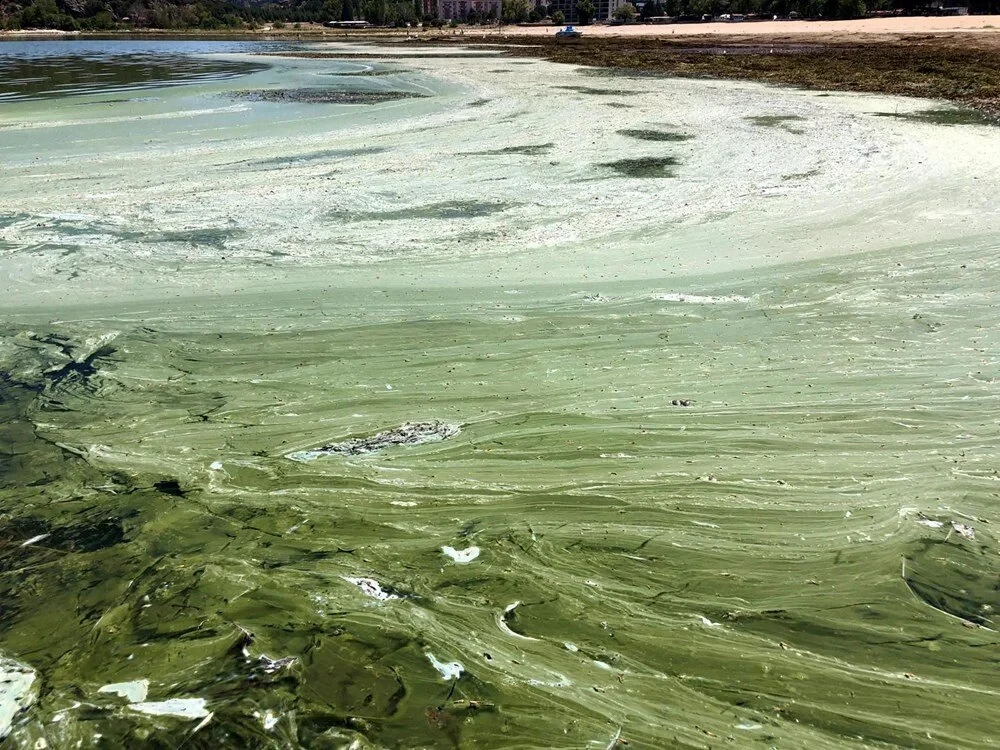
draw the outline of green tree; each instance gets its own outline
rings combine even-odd
[[[632,21],[636,16],[638,12],[634,5],[630,3],[626,3],[615,8],[614,15],[615,19],[624,22]]]
[[[551,15],[552,22],[556,25],[563,25],[565,22],[565,16],[563,12],[559,10],[555,10]]]
[[[838,17],[842,19],[853,19],[865,17],[867,9],[864,0],[841,0],[838,9]]]
[[[641,12],[641,18],[646,19],[664,15],[664,10],[658,0],[652,0],[644,3]]]
[[[503,19],[505,23],[519,23],[527,21],[532,8],[532,6],[529,0],[504,0],[502,8]]]
[[[590,23],[596,12],[596,7],[593,0],[578,0],[575,8],[577,21],[580,25],[586,25]]]

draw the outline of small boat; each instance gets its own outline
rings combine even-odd
[[[582,36],[582,32],[575,30],[572,25],[568,25],[563,29],[557,31],[555,35],[557,39],[564,40],[573,40],[578,39]]]

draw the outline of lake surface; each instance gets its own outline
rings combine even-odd
[[[228,78],[263,69],[265,65],[214,60],[207,55],[226,53],[261,53],[279,50],[288,46],[278,43],[238,42],[135,42],[120,40],[102,41],[81,40],[7,41],[0,44],[0,102],[52,97],[110,93]]]
[[[571,66],[413,48],[184,42],[1,44],[0,167],[0,671],[0,722],[12,747],[597,748],[981,748],[996,745],[998,576],[1000,227],[991,206],[1000,184],[1000,148],[991,127],[931,125],[906,118],[940,103],[770,88],[751,84],[608,76]]]

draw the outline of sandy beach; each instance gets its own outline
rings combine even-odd
[[[817,21],[784,21],[729,23],[723,22],[684,24],[639,24],[620,26],[592,25],[581,28],[587,36],[658,37],[705,35],[804,36],[824,35],[850,37],[861,35],[896,35],[962,33],[995,34],[1000,30],[1000,15],[984,16],[870,18],[855,20]],[[518,35],[547,35],[553,33],[550,26],[518,26],[509,30]],[[476,30],[466,30],[466,35],[475,34]]]
[[[801,36],[816,37],[828,36],[844,38],[882,36],[892,37],[916,34],[973,34],[993,36],[1000,32],[1000,15],[975,15],[977,16],[871,18],[852,20],[800,20],[778,21],[612,25],[594,24],[579,28],[588,36],[611,37],[645,37],[660,38],[676,36],[721,35],[726,36],[741,35],[767,37]],[[474,26],[457,29],[377,29],[348,31],[326,28],[318,24],[305,23],[296,28],[289,27],[278,29],[269,27],[253,30],[232,29],[221,32],[222,36],[252,36],[294,38],[315,36],[359,40],[381,37],[408,38],[518,36],[550,36],[556,27],[549,25],[510,25],[500,30],[495,27]],[[0,30],[0,39],[87,36],[83,34],[50,29],[31,29],[27,30]],[[172,36],[219,36],[220,32],[207,33],[198,30],[169,31]],[[164,34],[163,30],[141,29],[124,32],[110,32],[111,37],[123,33],[146,36]]]

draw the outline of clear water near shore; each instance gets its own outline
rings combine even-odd
[[[709,82],[600,81],[631,93],[603,97],[564,88],[596,86],[572,67],[513,66],[503,59],[386,60],[379,76],[350,76],[369,62],[247,57],[224,57],[250,65],[240,76],[143,91],[137,100],[101,104],[93,93],[6,104],[0,116],[2,305],[0,487],[4,525],[0,652],[35,671],[31,706],[14,717],[13,746],[86,747],[584,747],[983,748],[995,742],[998,485],[997,281],[1000,228],[982,207],[998,181],[992,131],[876,117],[877,112],[926,104]],[[412,92],[422,97],[361,104],[245,101],[232,92],[330,86],[339,90]],[[427,421],[457,427],[427,440],[294,461],[288,455]],[[617,159],[675,157],[672,178],[626,177],[600,166]],[[629,128],[685,133],[685,141],[647,143],[619,134]],[[792,116],[785,127],[761,126],[753,118]]]

